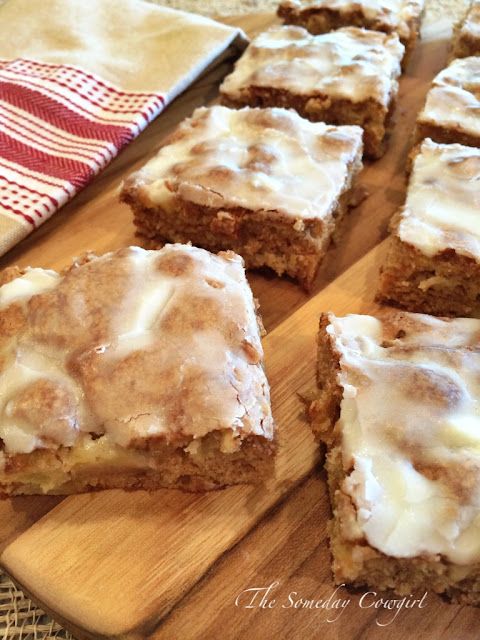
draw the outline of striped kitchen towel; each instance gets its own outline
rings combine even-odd
[[[229,47],[243,48],[247,42],[241,31],[202,17],[157,6],[141,0],[9,0],[0,9],[0,256],[46,220],[95,176],[177,96]]]

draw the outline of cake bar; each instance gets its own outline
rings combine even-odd
[[[212,250],[231,249],[242,255],[248,268],[268,267],[280,275],[286,274],[296,279],[306,288],[310,287],[337,225],[347,209],[355,177],[362,167],[362,130],[358,127],[337,127],[307,121],[294,112],[283,109],[249,109],[235,110],[217,106],[210,108],[201,108],[181,124],[152,160],[125,182],[121,198],[133,208],[135,226],[151,245],[158,246],[165,241],[188,242]]]
[[[112,488],[153,490],[163,486],[198,491],[240,483],[259,483],[273,471],[275,439],[255,305],[240,257],[231,252],[215,255],[191,246],[170,245],[158,252],[132,247],[98,257],[89,255],[62,273],[40,269],[8,269],[1,274],[0,289],[1,365],[0,388],[0,495],[65,494]]]
[[[441,143],[458,143],[476,147],[480,147],[480,57],[468,57],[455,60],[435,77],[427,96],[425,105],[418,117],[416,127],[415,140],[416,144],[427,137]]]
[[[480,0],[473,0],[470,5],[464,17],[454,28],[454,35],[452,45],[452,56],[455,58],[461,58],[480,54]]]
[[[434,591],[462,603],[480,604],[480,323],[478,319],[443,319],[397,311],[386,311],[378,318],[356,315],[338,318],[331,314],[323,316],[320,323],[318,359],[319,392],[310,409],[314,433],[328,448],[326,465],[333,516],[329,530],[335,582],[379,590],[392,589],[401,596]]]
[[[316,35],[326,33],[342,27],[352,26],[361,27],[386,33],[397,33],[406,51],[403,63],[405,65],[413,50],[418,37],[423,9],[423,0],[360,0],[355,2],[346,0],[283,0],[278,7],[278,15],[285,23],[304,27],[311,33]]]
[[[324,121],[331,124],[358,125],[364,128],[364,147],[366,156],[379,158],[385,151],[385,138],[398,90],[398,78],[401,72],[400,63],[405,49],[395,34],[389,35],[352,27],[317,36],[311,35],[303,27],[289,26],[277,26],[259,35],[250,45],[220,87],[222,101],[229,106],[274,107],[293,108],[302,116],[313,121]]]
[[[480,311],[480,150],[456,144],[449,145],[439,144],[427,139],[422,144],[419,152],[415,158],[405,205],[393,219],[387,254],[380,276],[379,299],[402,307],[408,310],[450,316],[467,316]]]

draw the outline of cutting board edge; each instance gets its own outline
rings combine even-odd
[[[93,635],[87,630],[77,626],[61,616],[54,610],[50,608],[33,592],[23,585],[8,568],[4,563],[0,561],[0,567],[18,588],[37,606],[57,623],[68,631],[73,635],[75,640],[123,640],[122,636],[117,636]]]
[[[245,539],[260,523],[266,519],[301,486],[307,481],[323,461],[324,455],[323,448],[319,447],[317,451],[311,466],[301,475],[293,481],[283,493],[267,507],[258,519],[253,522],[244,532],[240,532],[233,542],[212,560],[207,569],[165,610],[158,614],[147,617],[139,623],[132,626],[126,625],[109,633],[95,626],[95,622],[84,624],[60,613],[45,600],[37,594],[37,591],[26,586],[24,582],[18,578],[15,570],[10,568],[8,560],[8,552],[10,547],[15,545],[17,541],[21,542],[22,534],[6,547],[0,555],[0,567],[27,597],[59,624],[69,631],[74,635],[75,640],[145,640],[160,626],[162,622],[183,599],[193,589],[201,582],[212,568],[227,554]],[[36,522],[34,526],[50,515],[56,508],[60,507],[60,503]],[[110,628],[114,627],[110,624]]]

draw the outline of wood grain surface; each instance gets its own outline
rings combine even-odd
[[[402,82],[389,151],[382,160],[366,166],[361,179],[370,196],[347,217],[340,244],[330,251],[309,297],[292,282],[261,274],[248,274],[269,333],[265,341],[267,369],[272,388],[273,411],[279,426],[281,445],[275,479],[262,488],[238,487],[197,497],[166,490],[152,494],[112,492],[67,498],[20,498],[0,503],[1,563],[21,586],[79,638],[225,639],[242,638],[312,639],[317,638],[379,638],[472,639],[478,637],[480,610],[447,604],[429,593],[426,608],[391,612],[359,607],[361,593],[335,592],[330,575],[326,528],[329,512],[324,480],[316,462],[318,455],[306,425],[298,393],[307,393],[314,385],[315,334],[319,312],[330,309],[338,313],[374,311],[372,298],[389,217],[405,197],[404,165],[415,118],[432,77],[445,63],[449,25],[437,22],[424,28],[424,37]],[[215,101],[218,84],[230,67],[224,63],[195,84],[114,161],[98,179],[29,238],[0,260],[0,267],[15,264],[61,268],[87,249],[102,252],[136,243],[129,209],[118,203],[118,189],[124,177],[150,157],[172,127],[197,106]],[[244,608],[246,594],[234,603],[243,590],[275,584],[276,606]],[[305,600],[340,599],[349,602],[343,610],[282,607],[293,592]],[[274,21],[267,14],[231,20],[253,34]]]

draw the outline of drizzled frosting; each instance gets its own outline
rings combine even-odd
[[[418,118],[418,122],[422,124],[430,124],[467,132],[476,136],[480,136],[480,57],[473,56],[455,60],[435,77],[427,96],[425,105]]]
[[[460,39],[478,39],[478,45],[480,48],[480,0],[474,0],[471,4],[467,12],[464,20],[459,30],[458,37]]]
[[[81,434],[106,434],[108,441],[126,447],[152,437],[185,443],[214,431],[228,432],[240,441],[251,433],[272,438],[272,422],[268,397],[268,386],[262,367],[262,351],[252,295],[245,278],[242,259],[231,252],[216,256],[200,249],[182,245],[168,245],[160,251],[147,251],[134,247],[92,259],[60,275],[50,271],[30,270],[0,287],[0,436],[5,454],[28,453],[36,449],[74,445]]]
[[[414,246],[426,255],[432,256],[449,248],[460,254],[480,260],[480,150],[456,144],[448,145],[436,143],[427,138],[422,144],[420,153],[416,156],[411,177],[405,206],[400,215],[400,219],[396,233],[402,241]]]
[[[322,218],[330,214],[337,204],[337,199],[344,189],[350,174],[350,165],[358,161],[362,147],[362,129],[355,126],[329,126],[323,123],[312,123],[300,117],[296,112],[283,109],[231,109],[221,106],[197,109],[192,116],[181,124],[170,141],[139,171],[130,178],[128,188],[134,187],[139,198],[149,206],[173,207],[177,196],[196,204],[210,206],[221,210],[238,207],[253,211],[274,211],[290,216],[294,219]]]
[[[350,27],[324,34],[313,36],[300,26],[278,26],[265,31],[255,38],[235,66],[233,73],[226,77],[219,91],[229,99],[238,99],[242,92],[254,87],[283,89],[295,94],[313,96],[323,94],[333,98],[347,99],[353,102],[360,102],[370,98],[384,105],[388,104],[389,98],[397,89],[397,79],[400,75],[400,63],[405,49],[395,34],[387,35],[379,32]]]
[[[442,320],[430,316],[388,311],[377,318],[354,315],[338,318],[331,315],[327,331],[340,357],[339,383],[343,389],[340,418],[336,428],[341,445],[346,476],[341,487],[353,504],[358,538],[365,538],[371,546],[390,556],[408,558],[439,553],[459,565],[480,562],[480,321],[475,319]]]

